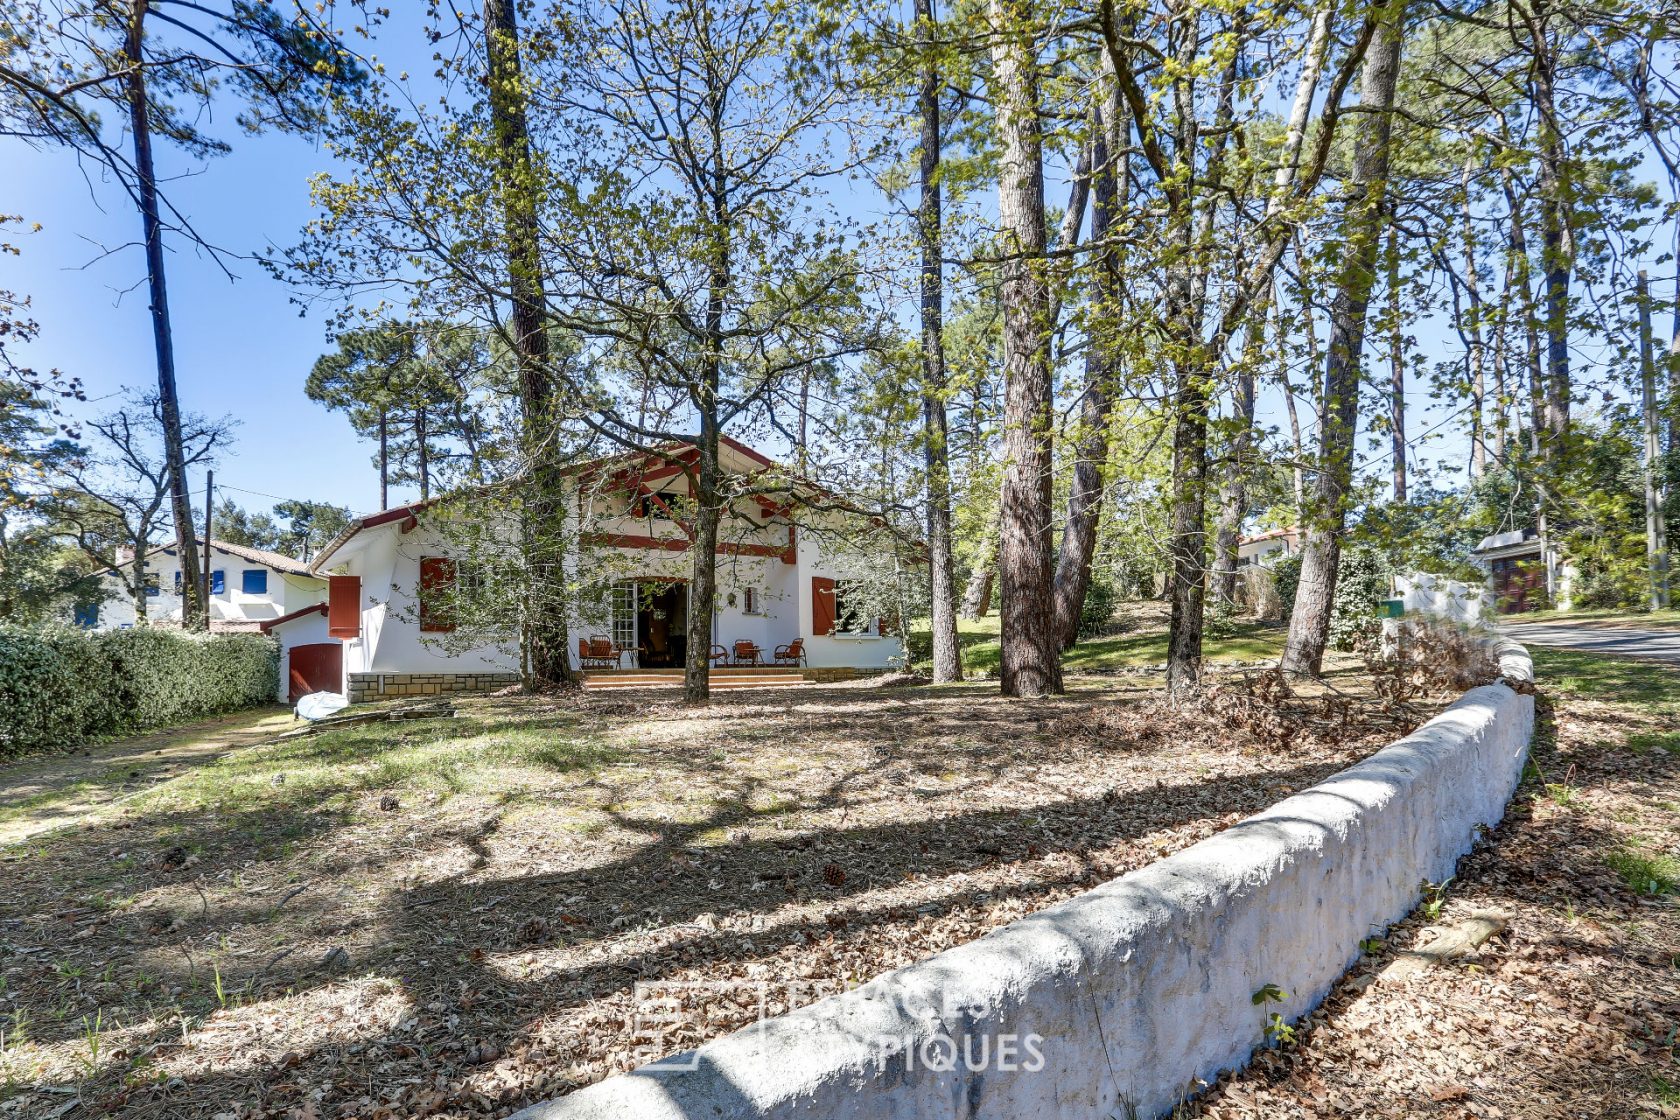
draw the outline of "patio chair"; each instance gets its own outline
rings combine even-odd
[[[608,637],[592,636],[586,639],[579,638],[579,657],[580,667],[587,669],[591,668],[600,669],[617,667],[618,661],[612,641]]]
[[[756,644],[748,640],[739,640],[734,643],[731,663],[735,666],[756,666],[760,665],[761,649]]]
[[[783,665],[804,667],[806,660],[806,656],[803,647],[803,638],[798,638],[790,643],[776,647],[773,654],[773,662],[777,665]]]
[[[715,667],[727,664],[730,656],[729,652],[724,646],[713,644],[710,649],[709,659]]]

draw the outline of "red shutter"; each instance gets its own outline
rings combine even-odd
[[[454,623],[448,618],[449,608],[446,597],[448,589],[452,588],[456,580],[456,564],[453,559],[442,557],[422,557],[419,562],[419,609],[420,629],[424,632],[446,632],[454,630]]]
[[[813,577],[811,581],[812,597],[812,615],[813,635],[818,636],[828,636],[834,631],[836,620],[835,580],[823,577]]]
[[[328,620],[329,624],[329,635],[335,638],[357,638],[360,634],[361,604],[359,576],[341,576],[329,576]]]

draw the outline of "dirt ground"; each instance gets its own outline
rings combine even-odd
[[[1270,749],[1207,722],[1191,726],[1154,704],[1154,676],[1077,681],[1065,698],[1004,702],[990,685],[900,689],[830,688],[732,694],[699,714],[653,694],[469,701],[455,719],[372,725],[235,751],[153,787],[81,826],[0,850],[0,1116],[246,1118],[496,1116],[731,1029],[757,1014],[751,999],[712,1001],[705,1023],[649,1038],[637,1014],[637,982],[809,980],[778,1007],[927,956],[1196,841],[1359,758],[1394,735],[1392,726]]]
[[[1341,1117],[1476,1120],[1621,1120],[1680,1116],[1680,905],[1680,673],[1560,651],[1540,651],[1540,728],[1527,777],[1506,818],[1439,894],[1438,916],[1427,905],[1371,950],[1291,1042],[1263,1054],[1243,1073],[1226,1079],[1181,1114],[1215,1120]],[[1502,914],[1510,925],[1471,955],[1394,984],[1375,980],[1397,957],[1480,911]]]

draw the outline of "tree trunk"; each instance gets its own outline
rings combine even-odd
[[[993,74],[999,140],[999,215],[1007,257],[1001,271],[1005,388],[1005,473],[1002,490],[999,577],[1001,584],[1001,686],[1005,696],[1038,696],[1063,690],[1052,606],[1052,375],[1049,357],[1050,296],[1046,278],[1046,235],[1037,66],[1021,0],[991,0]]]
[[[1241,530],[1248,511],[1247,484],[1251,467],[1249,460],[1254,436],[1256,371],[1263,348],[1268,300],[1257,298],[1251,316],[1247,351],[1240,365],[1234,399],[1237,430],[1233,438],[1229,467],[1220,494],[1213,563],[1215,594],[1225,604],[1234,604]],[[1327,4],[1315,13],[1308,47],[1305,53],[1271,193],[1267,205],[1267,218],[1273,218],[1283,205],[1284,193],[1294,182],[1323,63],[1327,54],[1335,9]],[[1284,378],[1291,424],[1298,429],[1292,393],[1287,392],[1287,369]],[[1295,471],[1297,493],[1301,489],[1299,464]],[[1284,341],[1280,331],[1278,343],[1281,350]]]
[[[146,625],[148,618],[148,607],[145,582],[146,553],[150,524],[142,524],[138,539],[135,543],[134,553],[131,563],[131,578],[133,603],[137,626]],[[183,592],[185,592],[187,580],[183,580]]]
[[[1390,391],[1391,462],[1393,498],[1397,502],[1407,502],[1407,456],[1405,414],[1405,358],[1399,241],[1397,228],[1391,222],[1387,247],[1387,275],[1390,299],[1389,352],[1391,378]]]
[[[1481,324],[1484,315],[1470,202],[1470,185],[1474,162],[1473,154],[1466,159],[1461,179],[1460,233],[1463,253],[1468,309],[1464,325],[1470,374],[1469,381],[1472,403],[1470,480],[1474,482],[1486,473],[1488,457],[1486,418],[1486,391],[1485,348]]]
[[[196,573],[198,556],[185,463],[181,414],[176,377],[170,314],[168,304],[163,241],[152,151],[148,96],[144,67],[144,23],[148,10],[147,0],[133,0],[125,42],[126,78],[137,192],[142,217],[150,304],[159,391],[159,401],[177,551],[184,572]],[[183,580],[182,625],[184,629],[208,629],[208,608],[194,580]]]
[[[1120,366],[1114,331],[1122,311],[1121,262],[1117,247],[1102,246],[1093,260],[1094,280],[1075,459],[1062,538],[1054,578],[1054,624],[1059,644],[1064,650],[1077,643],[1081,616],[1092,578],[1092,565],[1104,498],[1104,474],[1109,448],[1109,428]],[[1111,73],[1105,75],[1106,93],[1094,121],[1091,243],[1101,245],[1110,235],[1129,196],[1129,167],[1126,151],[1129,130],[1124,107]]]
[[[389,456],[388,415],[386,409],[381,407],[379,415],[378,429],[379,435],[379,469],[380,487],[379,508],[383,512],[389,508],[388,490],[389,486]]]
[[[1555,103],[1555,76],[1558,57],[1545,28],[1543,15],[1529,14],[1528,19],[1534,52],[1533,82],[1534,102],[1537,111],[1539,147],[1538,178],[1546,336],[1545,415],[1547,431],[1555,438],[1566,433],[1570,422],[1571,380],[1568,346],[1570,291],[1575,251],[1565,180],[1566,151]]]
[[[684,689],[684,704],[701,705],[709,704],[709,679],[712,626],[716,602],[716,555],[722,511],[718,432],[714,389],[712,409],[702,409],[695,494],[695,520],[693,538],[690,545],[690,573]]]
[[[1344,244],[1338,290],[1331,307],[1331,337],[1325,372],[1319,470],[1314,486],[1297,592],[1282,663],[1285,672],[1319,674],[1327,645],[1348,494],[1351,489],[1360,386],[1360,363],[1369,298],[1373,286],[1385,216],[1392,114],[1400,61],[1405,0],[1393,0],[1383,12],[1364,61],[1361,93],[1362,117],[1354,142],[1353,169],[1343,222]]]
[[[956,597],[952,529],[948,423],[945,402],[947,384],[943,338],[943,296],[941,187],[939,175],[942,150],[939,70],[931,60],[924,65],[918,99],[921,122],[919,173],[921,190],[917,221],[921,252],[920,289],[921,302],[923,443],[927,494],[926,518],[930,569],[932,669],[934,683],[960,681],[962,673],[956,614]],[[918,46],[931,57],[933,32],[932,0],[915,0]]]
[[[995,525],[988,529],[966,587],[960,610],[961,617],[970,621],[975,621],[985,616],[989,611],[997,565],[998,531]]]
[[[540,249],[537,199],[538,183],[532,162],[520,52],[520,37],[514,0],[484,0],[490,114],[496,150],[508,260],[513,343],[519,372],[523,454],[532,483],[521,528],[531,586],[527,589],[522,634],[527,675],[537,684],[567,681],[573,678],[568,647],[566,609],[554,609],[552,591],[545,583],[564,580],[564,544],[558,540],[565,511],[555,457],[553,399]]]
[[[427,426],[427,410],[423,407],[417,407],[415,415],[415,430],[418,478],[420,490],[420,498],[423,502],[429,498],[429,456]]]

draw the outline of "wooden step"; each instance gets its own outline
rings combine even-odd
[[[624,671],[615,673],[587,674],[583,679],[583,688],[593,691],[620,690],[624,689],[681,687],[685,680],[681,671]],[[711,674],[710,685],[711,690],[732,690],[746,688],[788,687],[802,687],[812,683],[796,672],[761,671]]]

